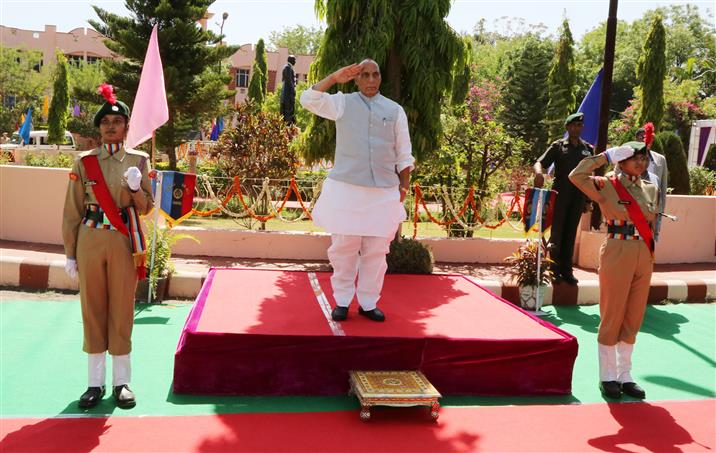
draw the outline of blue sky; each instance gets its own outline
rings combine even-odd
[[[576,40],[606,18],[608,11],[608,0],[532,0],[455,0],[447,21],[457,31],[470,32],[480,19],[485,18],[488,30],[505,30],[505,17],[523,18],[527,24],[545,24],[548,33],[555,34],[565,13]],[[313,11],[314,0],[218,0],[208,9],[216,16],[210,20],[210,28],[218,33],[222,12],[228,12],[229,16],[224,26],[227,41],[232,44],[255,43],[260,37],[268,40],[270,32],[297,25],[315,26],[320,24]],[[113,12],[125,15],[124,0],[0,0],[0,24],[23,29],[43,30],[45,24],[56,25],[59,32],[66,32],[78,27],[88,27],[87,19],[98,19],[90,5],[96,5]],[[702,15],[713,23],[713,0],[696,0],[688,1],[620,0],[618,15],[620,19],[631,21],[642,16],[644,12],[655,7],[687,3],[699,6]]]

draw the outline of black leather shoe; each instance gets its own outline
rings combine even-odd
[[[374,321],[381,322],[385,321],[385,316],[383,312],[379,309],[377,308],[372,309],[374,310],[366,311],[361,308],[363,307],[359,307],[359,314],[364,316]]]
[[[621,384],[621,389],[623,393],[631,397],[639,399],[644,399],[646,395],[645,391],[637,384],[633,382],[629,382]]]
[[[332,310],[331,315],[332,319],[336,321],[343,321],[347,319],[348,311],[348,307],[337,306]]]
[[[616,381],[601,381],[599,387],[602,394],[606,397],[613,399],[621,399],[621,391],[620,384]]]
[[[89,387],[81,396],[79,401],[78,406],[85,409],[90,408],[97,406],[105,394],[105,386],[99,387]]]
[[[125,385],[115,386],[113,390],[113,395],[116,403],[119,408],[131,408],[135,406],[136,402],[134,393],[129,389],[128,385],[124,384]]]
[[[563,275],[562,277],[563,281],[570,285],[577,285],[579,281],[572,275]]]

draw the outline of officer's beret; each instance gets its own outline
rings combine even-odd
[[[647,147],[645,143],[644,142],[636,141],[631,141],[623,144],[622,146],[626,146],[631,147],[634,151],[634,156],[639,155],[637,154],[642,154],[646,155],[647,151]]]
[[[109,114],[117,114],[125,116],[128,119],[130,115],[130,110],[128,106],[121,101],[117,101],[113,104],[108,101],[106,102],[99,108],[94,117],[94,126],[99,127],[101,119],[105,116]]]
[[[573,122],[578,121],[583,121],[584,119],[584,113],[580,112],[578,112],[567,116],[567,117],[564,122],[565,126]]]

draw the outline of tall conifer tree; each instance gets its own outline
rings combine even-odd
[[[666,42],[662,17],[658,15],[653,18],[650,30],[644,44],[642,52],[637,65],[637,77],[639,81],[639,90],[642,100],[642,106],[638,118],[638,124],[642,125],[648,122],[652,122],[656,130],[658,130],[664,114],[664,80],[666,72],[665,52]]]
[[[257,64],[261,71],[261,82],[263,97],[265,98],[267,91],[268,74],[267,57],[264,40],[261,38],[257,43],[256,47],[255,56],[255,60]]]
[[[563,121],[569,114],[574,113],[576,106],[575,88],[576,80],[576,72],[573,46],[574,41],[566,18],[563,22],[551,69],[548,75],[548,88],[549,98],[547,108],[546,120],[549,131],[549,139],[553,140],[561,137],[564,133]]]
[[[510,62],[505,75],[506,81],[503,90],[502,102],[504,107],[501,114],[501,118],[509,133],[523,139],[529,147],[523,154],[523,159],[527,162],[532,162],[546,150],[548,132],[545,125],[545,113],[548,100],[547,87],[548,66],[545,62],[550,61],[552,50],[549,44],[540,40],[536,37],[528,37],[522,47],[510,56]]]
[[[262,86],[263,75],[260,67],[259,66],[258,61],[254,61],[252,69],[252,74],[248,89],[248,98],[254,102],[256,107],[260,109],[260,108],[263,103],[265,98]]]
[[[151,32],[154,25],[158,24],[158,40],[163,67],[169,114],[169,121],[157,131],[157,145],[169,155],[171,169],[176,167],[176,156],[174,150],[185,138],[188,132],[199,127],[199,122],[213,117],[224,102],[235,94],[226,87],[231,78],[228,69],[222,65],[223,60],[234,54],[239,47],[221,45],[222,36],[200,27],[199,23],[214,0],[187,0],[172,2],[164,0],[125,0],[125,7],[132,13],[132,17],[124,17],[93,6],[100,21],[89,20],[90,24],[100,33],[106,37],[105,43],[110,50],[125,58],[119,59],[106,59],[103,63],[108,82],[118,89],[118,97],[129,104],[133,105]]]
[[[49,109],[48,118],[48,142],[54,144],[60,144],[64,143],[64,134],[67,127],[69,112],[70,101],[69,96],[69,88],[68,67],[67,60],[64,55],[59,50],[56,54],[57,62],[55,70],[55,78],[53,88],[53,94]]]
[[[452,2],[447,0],[315,0],[315,8],[320,18],[326,21],[327,27],[316,59],[311,69],[310,79],[315,82],[344,66],[371,58],[380,65],[382,77],[381,93],[402,105],[407,114],[414,154],[418,159],[435,150],[442,135],[440,119],[441,100],[445,94],[450,95],[454,64],[463,52],[463,42],[445,20]],[[333,157],[335,131],[331,122],[314,117],[302,137],[302,150],[306,159],[312,161]],[[356,92],[355,84],[351,83],[334,87],[331,91]]]

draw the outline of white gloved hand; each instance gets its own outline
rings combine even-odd
[[[66,260],[65,266],[65,271],[69,277],[73,280],[77,280],[78,274],[78,268],[76,259],[68,258]]]
[[[607,157],[610,163],[616,163],[631,157],[634,155],[634,149],[629,146],[620,146],[607,149],[604,153]]]
[[[130,190],[135,191],[139,190],[142,177],[141,171],[135,166],[133,166],[128,168],[124,174],[124,178],[125,177]]]

